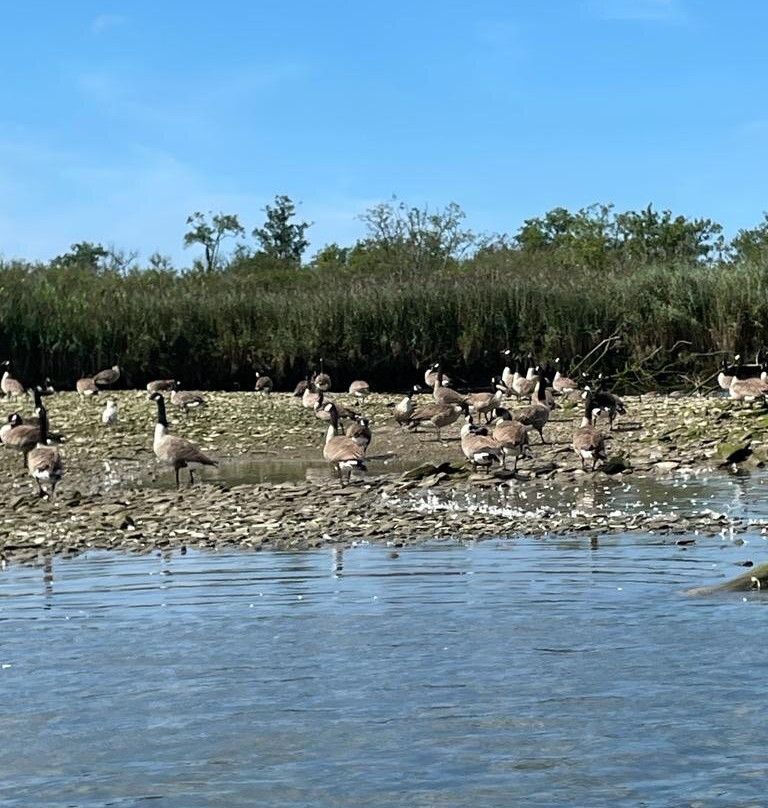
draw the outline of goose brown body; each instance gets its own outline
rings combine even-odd
[[[114,365],[113,367],[99,371],[93,377],[94,384],[101,386],[108,386],[114,384],[119,380],[121,373],[120,369],[118,365]]]
[[[327,430],[323,453],[324,458],[337,470],[341,486],[345,486],[345,478],[348,483],[353,469],[368,471],[365,462],[365,449],[358,441],[351,437],[337,435],[339,418],[335,403],[329,402],[324,405],[329,415],[330,422]]]
[[[452,404],[438,404],[436,403],[423,406],[417,407],[412,414],[410,419],[410,423],[415,425],[422,424],[429,424],[436,429],[437,440],[440,440],[440,434],[442,429],[454,423],[459,417],[463,410],[462,405]]]
[[[88,397],[99,394],[99,389],[92,377],[84,377],[76,381],[76,390],[81,396]]]
[[[5,367],[0,383],[0,389],[5,396],[9,398],[26,395],[26,391],[24,387],[17,379],[13,377],[10,371],[10,361],[7,360],[2,363]]]
[[[495,440],[501,445],[505,456],[505,466],[507,457],[514,456],[514,470],[517,471],[518,460],[522,457],[526,457],[529,451],[529,444],[528,431],[524,425],[513,418],[510,412],[505,408],[494,408],[492,415],[496,419],[492,435]]]
[[[219,463],[204,454],[196,445],[181,437],[169,434],[164,397],[160,392],[154,392],[148,397],[156,402],[158,411],[153,440],[153,451],[160,462],[171,466],[175,473],[176,487],[179,488],[179,471],[183,468],[189,468],[190,486],[194,481],[193,471],[191,464],[215,466]]]
[[[56,486],[64,474],[64,465],[62,457],[58,449],[47,445],[48,437],[48,425],[47,412],[42,402],[42,388],[38,386],[35,390],[35,401],[39,422],[38,432],[39,436],[38,443],[26,455],[26,465],[29,473],[38,485],[38,492],[41,497],[53,498]],[[44,487],[45,482],[48,486],[48,492]]]
[[[485,429],[481,432],[476,431],[470,415],[462,428],[460,434],[462,452],[475,470],[480,466],[488,469],[495,464],[502,465],[504,455],[502,445],[491,436],[487,435]]]
[[[590,395],[586,400],[586,408],[584,417],[579,427],[575,430],[572,442],[573,450],[580,458],[583,470],[586,470],[586,460],[592,460],[592,471],[594,471],[598,459],[607,460],[605,449],[605,439],[602,433],[595,428],[592,423],[593,417],[593,403]]]

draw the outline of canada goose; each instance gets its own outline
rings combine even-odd
[[[368,382],[361,380],[354,380],[349,387],[349,392],[362,401],[369,395],[371,391]]]
[[[76,383],[76,389],[78,393],[84,397],[91,397],[99,394],[99,390],[92,377],[83,377],[85,378],[78,379]]]
[[[425,372],[424,377],[426,385],[431,388],[434,388],[436,383],[437,383],[438,373],[440,369],[440,363],[436,362],[429,367]],[[451,387],[452,382],[448,375],[443,374],[442,377],[441,384],[446,387]]]
[[[118,365],[115,365],[108,369],[102,370],[93,375],[93,380],[97,386],[107,386],[115,384],[119,380],[121,373]]]
[[[559,357],[555,359],[555,372],[552,383],[552,387],[555,392],[561,394],[566,394],[578,390],[578,386],[577,382],[570,378],[563,376],[561,372],[562,363]]]
[[[500,377],[492,377],[491,384],[494,388],[493,392],[489,392],[471,393],[466,397],[470,412],[479,415],[484,415],[486,424],[490,421],[491,412],[494,408],[499,406],[506,391],[506,386]]]
[[[626,414],[626,408],[621,398],[614,394],[603,389],[592,391],[587,384],[584,389],[582,396],[585,400],[589,396],[592,402],[592,419],[594,423],[597,417],[602,414],[608,415],[609,421],[609,430],[613,430],[614,421],[618,414]],[[602,384],[602,373],[598,378],[600,386]]]
[[[147,383],[146,387],[147,393],[173,390],[175,383],[175,379],[157,379],[159,380],[154,380]]]
[[[330,376],[324,372],[323,358],[319,358],[320,372],[315,376],[314,383],[318,389],[324,392],[330,392],[332,384]]]
[[[359,442],[350,437],[337,435],[339,418],[336,406],[332,401],[324,405],[329,414],[330,420],[326,434],[325,443],[323,449],[323,456],[338,473],[341,486],[344,487],[344,477],[346,472],[346,479],[348,484],[353,469],[368,471],[365,462],[365,449]]]
[[[444,386],[444,376],[442,369],[438,368],[433,390],[433,397],[436,403],[441,405],[452,404],[463,405],[467,403],[467,397],[448,387]]]
[[[256,382],[255,380],[255,391],[264,394],[271,394],[273,387],[272,378],[267,375],[261,375],[257,370],[255,373]]]
[[[731,379],[729,387],[729,395],[731,399],[752,402],[762,398],[768,397],[768,383],[759,378],[755,377],[740,379],[735,375]]]
[[[175,406],[179,406],[186,416],[189,409],[198,409],[207,405],[206,399],[200,392],[194,391],[185,391],[181,389],[181,382],[176,380],[170,399]]]
[[[16,396],[21,396],[26,394],[24,386],[16,379],[11,375],[10,368],[10,360],[6,360],[0,365],[5,367],[0,384],[0,389],[4,395],[10,399]]]
[[[508,348],[501,352],[505,356],[506,362],[501,374],[501,378],[507,389],[507,395],[515,395],[514,389],[512,388],[512,384],[514,376],[514,371],[513,371],[510,363],[514,361],[510,348]]]
[[[54,387],[50,378],[46,377],[44,381],[43,385],[41,385],[41,396],[45,397],[49,396],[54,395],[56,391]]]
[[[513,377],[511,386],[514,393],[520,398],[526,398],[531,399],[536,389],[536,385],[537,381],[535,377],[528,377],[525,366],[522,359],[518,357],[516,364],[516,368]],[[526,371],[525,376],[523,371]]]
[[[217,466],[219,462],[208,457],[195,445],[183,438],[169,434],[164,397],[161,392],[154,392],[150,394],[149,399],[155,401],[157,405],[157,422],[154,429],[153,450],[159,461],[173,467],[175,473],[176,487],[179,488],[179,470],[183,468],[189,468],[189,474],[190,486],[194,483],[193,469],[190,464],[208,465]]]
[[[544,440],[543,433],[543,429],[549,419],[552,405],[547,399],[547,392],[546,379],[543,371],[540,371],[536,381],[537,395],[537,402],[524,409],[516,415],[517,420],[525,426],[534,429],[539,433],[542,443],[548,443]]]
[[[734,374],[731,368],[729,368],[727,360],[724,358],[721,363],[720,369],[717,376],[717,381],[720,388],[728,392]]]
[[[507,456],[514,456],[514,471],[517,471],[518,459],[530,456],[528,431],[524,425],[513,418],[509,410],[501,407],[493,409],[492,418],[496,420],[492,434],[493,438],[501,445],[504,452],[504,466],[506,467]]]
[[[322,391],[318,391],[317,396],[317,400],[314,406],[316,416],[322,420],[330,420],[330,412],[324,406],[329,403],[334,403],[338,418],[346,420],[358,418],[358,413],[338,402],[326,400]]]
[[[471,415],[467,415],[463,426],[460,431],[461,448],[463,453],[472,466],[475,472],[479,465],[489,470],[493,464],[502,464],[504,456],[503,449],[500,443],[488,434],[486,429],[478,430],[473,423]]]
[[[361,416],[358,416],[353,423],[348,426],[345,433],[346,437],[356,440],[366,451],[370,445],[372,438],[369,419]]]
[[[5,437],[14,427],[21,425],[23,421],[22,417],[17,411],[8,416],[7,422],[0,427],[0,443],[5,443]]]
[[[592,425],[594,404],[592,394],[588,393],[585,402],[585,413],[579,426],[575,430],[572,443],[573,449],[580,459],[582,464],[582,469],[586,471],[586,461],[592,459],[592,471],[594,471],[598,459],[605,461],[607,457],[605,450],[605,440],[603,434]]]
[[[35,402],[37,406],[37,412],[40,423],[39,428],[39,438],[37,444],[26,455],[26,465],[30,475],[34,478],[37,484],[40,497],[53,498],[56,486],[64,472],[64,466],[61,455],[58,449],[48,445],[48,422],[46,409],[43,405],[40,395],[42,388],[38,387]],[[43,483],[48,483],[49,489],[47,493],[43,487]]]
[[[315,385],[313,380],[309,379],[302,395],[301,402],[303,407],[309,409],[316,409],[317,404],[320,399],[321,392]]]
[[[394,407],[393,413],[395,421],[402,427],[408,425],[411,420],[411,416],[416,408],[416,403],[413,398],[415,393],[419,393],[421,389],[418,385],[414,385],[412,389],[405,393],[405,397]]]
[[[118,417],[118,408],[116,402],[109,398],[106,402],[101,414],[101,422],[106,426],[114,425],[117,421]]]
[[[300,398],[302,397],[305,391],[310,385],[310,378],[308,375],[306,378],[299,381],[294,389],[293,396]]]
[[[420,424],[431,424],[436,430],[436,440],[441,440],[441,430],[445,427],[455,422],[463,411],[466,405],[452,404],[441,404],[433,403],[421,407],[417,407],[413,412],[410,419],[410,424],[416,426]]]

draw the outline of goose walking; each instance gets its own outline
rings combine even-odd
[[[490,420],[491,412],[495,408],[500,406],[504,395],[507,389],[501,377],[496,377],[491,378],[492,392],[471,393],[467,396],[467,400],[470,412],[476,415],[484,415],[487,424]]]
[[[586,461],[591,459],[592,465],[591,471],[595,470],[597,460],[607,460],[604,435],[593,426],[593,413],[594,405],[592,396],[588,394],[586,398],[585,413],[579,427],[576,428],[572,443],[574,451],[580,458],[582,465],[582,469],[586,471]]]
[[[38,387],[36,393],[37,414],[39,419],[39,438],[37,444],[26,454],[26,463],[28,471],[37,484],[40,498],[53,499],[56,486],[64,474],[64,464],[59,450],[55,447],[47,445],[48,441],[48,426],[47,409],[43,406],[41,395],[42,389]],[[48,485],[48,491],[44,489],[44,484]]]
[[[162,393],[154,392],[148,397],[157,403],[157,421],[154,429],[153,450],[157,458],[160,462],[171,466],[175,473],[176,489],[180,487],[179,472],[181,468],[188,468],[190,485],[194,484],[194,478],[192,464],[199,465],[217,466],[219,462],[208,457],[194,444],[183,438],[169,434],[166,414],[165,401]]]
[[[327,429],[323,453],[324,458],[336,469],[342,487],[349,482],[353,470],[367,471],[365,460],[365,448],[356,440],[350,437],[337,435],[339,418],[335,403],[330,402],[324,405],[330,416],[330,422]]]
[[[543,370],[540,369],[536,386],[537,394],[537,401],[517,414],[517,420],[530,429],[534,429],[539,433],[542,444],[547,443],[543,435],[543,428],[549,420],[552,404],[547,398],[547,392],[546,379]]]
[[[404,398],[394,407],[393,414],[395,421],[402,427],[406,426],[410,424],[412,414],[416,408],[416,403],[413,396],[421,391],[419,385],[414,385],[412,389],[406,392]]]
[[[418,407],[414,410],[410,419],[409,424],[415,426],[421,424],[434,426],[436,432],[436,440],[441,441],[441,430],[457,421],[464,409],[463,405],[453,404],[439,404],[436,403]]]
[[[498,407],[493,410],[492,416],[495,425],[491,436],[501,445],[504,453],[504,464],[506,468],[508,456],[514,457],[514,466],[513,471],[517,470],[519,459],[530,456],[528,431],[524,425],[513,418],[509,410],[502,407]]]

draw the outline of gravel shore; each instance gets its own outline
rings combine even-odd
[[[735,404],[722,399],[656,396],[626,397],[627,415],[620,418],[612,434],[605,420],[609,459],[604,468],[585,473],[571,447],[572,433],[581,416],[581,406],[556,408],[544,432],[549,444],[541,446],[532,432],[532,459],[520,462],[518,473],[472,474],[463,461],[458,440],[459,422],[446,429],[439,443],[433,433],[402,430],[392,419],[392,408],[402,395],[372,394],[362,407],[347,394],[330,395],[370,417],[374,435],[368,456],[391,458],[398,470],[370,473],[342,489],[321,458],[326,426],[289,394],[206,393],[207,407],[186,417],[169,404],[171,431],[191,440],[221,462],[218,469],[208,469],[196,485],[175,489],[171,475],[159,473],[151,444],[156,409],[141,391],[122,391],[83,401],[75,393],[60,393],[46,399],[52,431],[65,436],[61,448],[68,469],[53,501],[40,500],[17,452],[0,446],[0,487],[5,505],[0,521],[0,560],[33,561],[46,554],[72,555],[94,547],[137,552],[183,547],[294,550],[372,540],[397,546],[426,539],[575,534],[593,539],[606,532],[653,531],[681,544],[697,534],[737,533],[748,528],[744,521],[697,509],[664,516],[593,509],[573,497],[590,489],[646,477],[738,473],[761,468],[768,459],[768,414],[764,409]],[[308,463],[303,479],[269,482],[270,467],[286,461],[301,469]],[[103,427],[99,415],[108,396],[118,402],[119,416],[116,426]],[[30,402],[2,400],[0,413],[32,414]],[[244,462],[265,468],[260,482],[247,481]],[[519,494],[544,504],[521,507]]]

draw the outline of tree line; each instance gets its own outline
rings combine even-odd
[[[0,351],[13,359],[20,377],[48,375],[64,386],[100,367],[119,362],[132,386],[159,375],[179,376],[187,386],[250,388],[255,370],[267,372],[286,388],[312,370],[321,355],[341,385],[360,376],[381,389],[406,386],[423,364],[439,357],[469,384],[480,384],[499,367],[499,351],[507,346],[550,359],[561,355],[572,367],[586,358],[618,376],[626,388],[701,383],[723,355],[754,350],[768,341],[768,219],[725,240],[721,226],[710,219],[684,217],[665,210],[616,211],[612,205],[593,205],[574,212],[560,207],[525,221],[512,235],[475,233],[466,226],[466,213],[455,203],[437,209],[410,206],[394,198],[361,213],[365,234],[352,245],[328,244],[307,259],[309,222],[299,220],[294,202],[283,194],[264,209],[265,221],[247,233],[237,214],[193,212],[187,219],[183,242],[193,252],[191,266],[177,269],[169,258],[155,253],[141,265],[137,255],[82,241],[48,262],[0,261]]]

